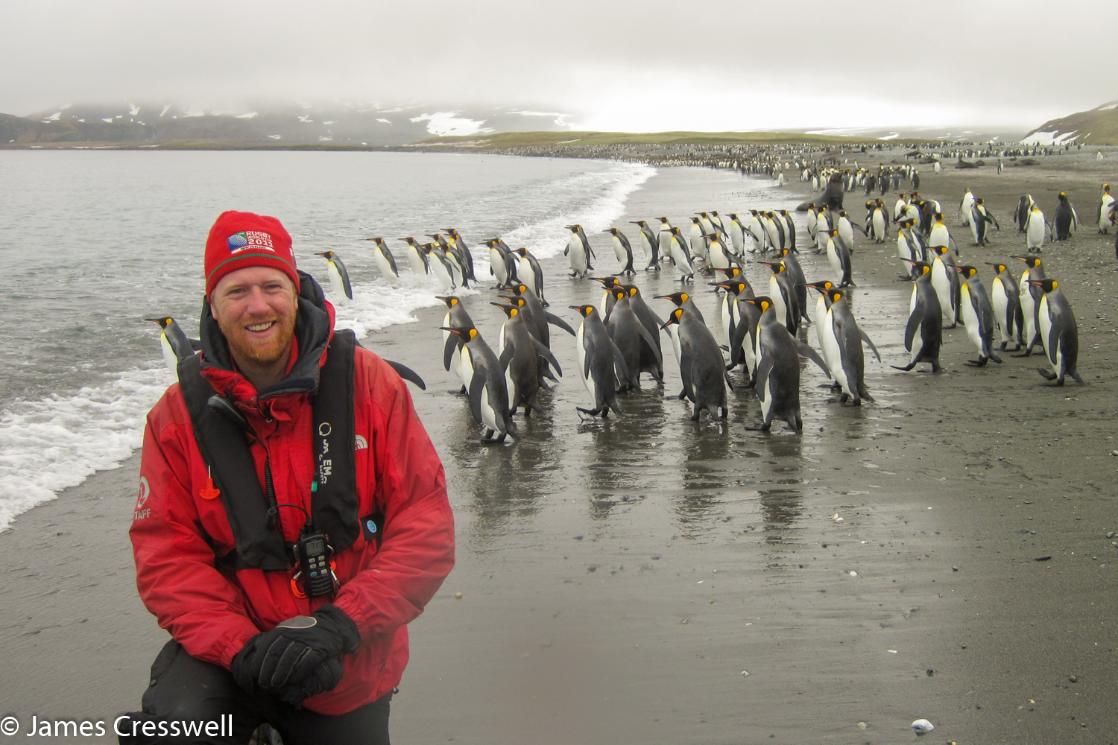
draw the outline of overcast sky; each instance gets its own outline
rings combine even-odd
[[[1113,23],[1104,4],[1082,0],[994,2],[853,2],[810,0],[647,0],[621,3],[608,0],[455,0],[324,0],[298,3],[273,0],[0,0],[0,112],[23,116],[69,103],[130,101],[230,108],[253,100],[343,100],[384,104],[507,105],[570,112],[576,128],[642,131],[990,124],[1030,129],[1046,120],[1118,99],[1118,81],[1112,71]]]

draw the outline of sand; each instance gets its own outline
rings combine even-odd
[[[515,445],[482,447],[464,402],[448,393],[456,384],[439,364],[439,310],[422,311],[417,322],[373,334],[368,346],[421,372],[429,387],[414,399],[444,460],[458,521],[458,565],[413,629],[412,661],[394,706],[392,731],[396,742],[473,744],[892,743],[913,740],[910,722],[924,717],[936,724],[929,743],[1105,743],[1115,741],[1118,655],[1114,478],[1118,466],[1113,375],[1118,344],[1112,317],[1117,286],[1112,240],[1088,225],[1067,245],[1044,250],[1049,275],[1060,278],[1079,320],[1083,386],[1046,387],[1033,357],[973,370],[963,363],[974,355],[963,329],[946,332],[942,375],[897,372],[909,286],[896,280],[895,245],[859,242],[854,257],[855,313],[886,359],[867,363],[867,384],[878,402],[855,409],[835,402],[817,369],[804,371],[802,435],[775,424],[773,435],[745,431],[758,423],[759,407],[748,389],[732,391],[729,421],[692,424],[685,403],[662,400],[680,384],[669,354],[666,390],[651,385],[624,400],[624,418],[582,423],[573,408],[589,402],[574,369],[574,341],[560,331],[552,343],[567,376]],[[136,598],[127,531],[138,467],[134,459],[21,516],[0,541],[9,569],[1,579],[0,643],[5,654],[0,710],[21,717],[107,719],[138,704],[152,659],[165,636]],[[1008,217],[1020,193],[1031,192],[1051,214],[1057,190],[1068,190],[1085,220],[1114,159],[1096,164],[1092,151],[1027,167],[922,173],[921,194],[942,200],[965,261],[1003,258],[1025,247]],[[629,199],[626,220],[667,215],[679,225],[695,210],[792,206],[808,193],[791,176],[785,204],[745,204],[737,175],[702,169],[664,169]],[[965,184],[984,197],[1003,223],[990,248],[972,248],[953,211]],[[598,300],[591,283],[566,280],[561,257],[544,263],[552,310],[576,324],[570,304]],[[484,333],[495,341],[500,313],[479,296],[465,301]],[[641,273],[636,280],[647,296],[669,291],[675,274],[668,268],[659,279]],[[616,268],[605,235],[595,235],[600,269]],[[822,256],[803,258],[809,282],[826,270]],[[713,321],[713,298],[695,284],[701,306]],[[859,218],[863,196],[849,193],[846,206]]]

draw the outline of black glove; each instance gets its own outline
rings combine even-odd
[[[356,649],[360,640],[356,626],[350,618],[333,605],[327,605],[315,612],[313,616],[298,616],[285,620],[275,627],[252,638],[233,660],[231,669],[236,682],[245,690],[251,692],[261,691],[281,695],[289,688],[299,691],[306,679],[314,674],[318,685],[330,684],[327,690],[337,684],[337,680],[330,681],[331,676],[317,670],[328,660],[335,659]],[[336,678],[340,680],[340,662]]]
[[[323,662],[301,681],[291,683],[279,692],[278,697],[287,704],[296,708],[300,707],[304,699],[335,688],[342,678],[343,667],[340,658],[334,657]]]

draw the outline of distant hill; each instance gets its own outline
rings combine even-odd
[[[565,129],[565,114],[558,112],[540,112],[517,109],[465,109],[436,105],[391,107],[337,105],[327,106],[288,105],[235,112],[195,110],[173,104],[125,104],[115,105],[78,105],[61,107],[22,117],[0,114],[0,146],[40,146],[95,145],[126,147],[363,147],[396,146],[417,142],[435,136],[467,135],[526,130],[555,131]]]
[[[1111,145],[1118,144],[1118,101],[1112,101],[1090,110],[1076,113],[1046,122],[1027,134],[1022,141],[1025,144],[1078,144]]]

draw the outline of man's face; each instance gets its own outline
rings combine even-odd
[[[266,367],[287,362],[294,330],[297,306],[294,285],[284,272],[270,267],[249,267],[232,272],[221,279],[212,291],[210,299],[211,311],[227,341],[235,362],[241,367]]]

